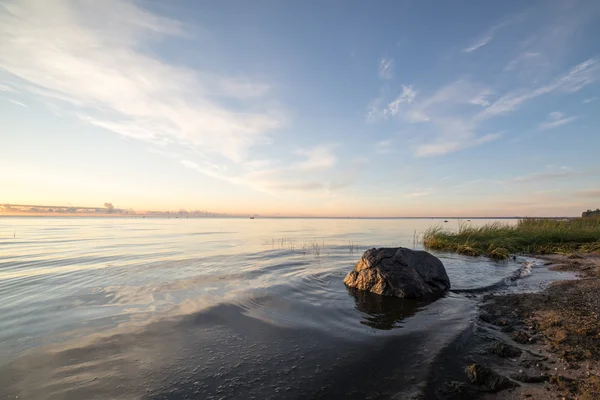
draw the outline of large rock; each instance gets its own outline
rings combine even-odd
[[[344,278],[344,283],[348,286],[386,296],[393,296],[407,298],[416,298],[428,296],[437,296],[441,295],[450,288],[450,281],[443,265],[439,259],[427,252],[401,248],[375,248],[365,251],[360,260],[352,271]]]

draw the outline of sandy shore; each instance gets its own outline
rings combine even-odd
[[[600,399],[600,255],[570,256],[554,256],[543,257],[551,270],[574,271],[580,278],[576,280],[555,282],[540,293],[497,295],[485,296],[480,307],[479,319],[473,332],[457,342],[446,356],[452,359],[445,368],[432,374],[431,384],[436,387],[434,398],[443,399],[585,399]]]

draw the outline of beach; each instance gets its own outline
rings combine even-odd
[[[524,352],[535,357],[524,357],[508,361],[500,368],[521,383],[522,387],[515,389],[515,393],[507,393],[489,397],[503,399],[528,397],[537,399],[564,398],[595,399],[600,397],[600,318],[600,259],[599,255],[571,256],[554,255],[543,257],[552,269],[576,272],[580,279],[556,282],[540,293],[520,294],[513,294],[502,296],[488,296],[481,308],[482,312],[480,317],[504,333],[504,337],[513,344],[520,342]]]

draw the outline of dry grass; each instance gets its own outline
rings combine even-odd
[[[278,248],[298,252],[304,255],[311,254],[317,257],[321,256],[323,254],[330,254],[331,246],[328,248],[324,240],[311,239],[299,241],[289,238],[284,237],[280,238],[272,238],[263,242],[263,245],[270,246],[274,248]],[[352,241],[348,241],[347,244],[343,244],[334,247],[342,247],[347,246],[349,252],[352,254],[359,252],[360,247],[358,243]]]
[[[511,254],[570,254],[576,252],[584,252],[588,253],[600,251],[600,217],[563,220],[539,219],[523,219],[513,226],[496,222],[477,227],[472,226],[466,223],[460,223],[458,231],[451,231],[438,226],[427,230],[423,236],[423,242],[426,248],[448,251],[452,251],[472,256],[485,255],[497,259],[506,259]]]

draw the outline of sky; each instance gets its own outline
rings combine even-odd
[[[206,210],[217,213],[303,216],[573,216],[600,205],[600,2],[595,0],[485,1],[393,1],[159,0],[0,0],[0,203],[99,206],[110,201],[115,207],[142,210]]]

